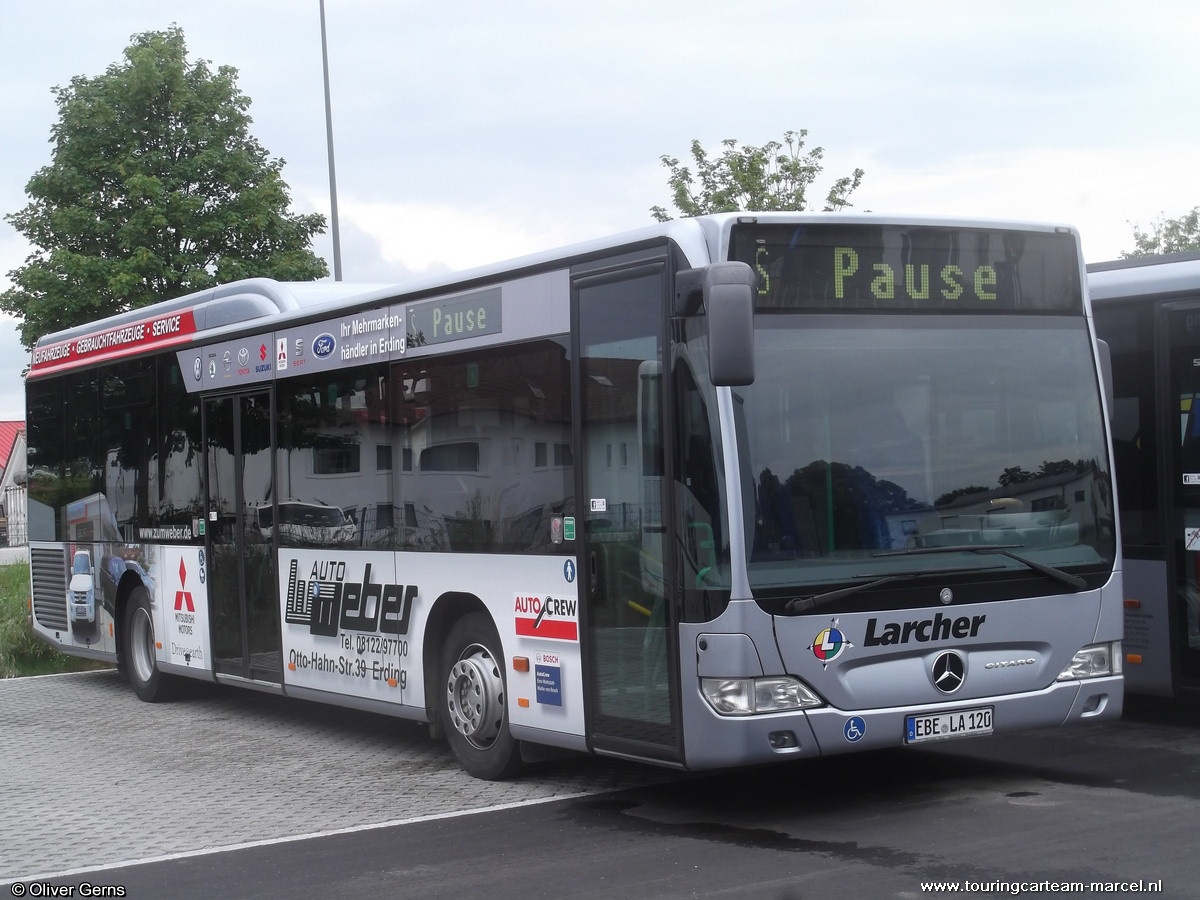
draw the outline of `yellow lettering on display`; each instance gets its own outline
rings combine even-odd
[[[885,264],[877,263],[872,266],[876,272],[880,273],[871,281],[871,291],[874,297],[881,300],[892,300],[895,296],[895,277],[892,268]]]
[[[941,277],[945,287],[941,292],[943,298],[947,300],[952,301],[959,299],[962,295],[963,291],[963,285],[956,279],[962,277],[963,273],[959,266],[952,264],[947,264],[941,271]]]
[[[997,300],[995,291],[989,292],[985,290],[985,286],[994,287],[997,281],[997,275],[995,269],[990,266],[982,266],[975,272],[975,291],[980,300]]]
[[[973,269],[964,270],[959,264],[945,264],[933,274],[929,264],[904,263],[902,274],[898,267],[885,262],[870,263],[872,275],[869,287],[871,295],[878,301],[894,301],[899,297],[914,304],[936,297],[949,302],[961,301],[968,290],[973,289],[974,297],[967,298],[969,303],[997,301],[999,274],[995,266],[985,264]],[[852,282],[860,269],[861,259],[859,251],[847,246],[833,247],[834,298],[838,300],[847,300],[847,282]],[[767,288],[759,291],[764,294],[769,288],[769,278],[766,268],[761,261],[766,250],[760,248],[756,257],[756,268]]]
[[[915,300],[929,300],[929,267],[925,265],[920,266],[920,285],[915,284],[914,271],[915,267],[910,264],[905,266],[906,274],[906,288],[910,297]]]
[[[432,316],[433,326],[433,337],[442,338],[458,335],[468,335],[476,331],[484,331],[486,327],[486,308],[450,310],[443,312],[441,308],[434,307]]]
[[[761,278],[761,285],[757,293],[761,296],[769,295],[771,279],[769,273],[762,263],[761,260],[764,255],[769,255],[769,250],[765,247],[759,247],[756,252],[755,263],[756,261],[756,269]]]
[[[835,296],[839,299],[844,299],[844,280],[857,272],[859,263],[858,255],[853,249],[846,247],[835,247],[834,254]]]

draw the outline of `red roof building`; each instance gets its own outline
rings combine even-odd
[[[14,444],[18,436],[25,431],[25,421],[0,421],[0,476],[8,465]]]

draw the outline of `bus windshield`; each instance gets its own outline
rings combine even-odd
[[[736,390],[744,416],[743,482],[753,497],[754,518],[747,523],[750,584],[759,592],[786,591],[924,569],[949,567],[1030,570],[1012,554],[1055,568],[1108,574],[1115,554],[1111,484],[1091,346],[1083,317],[897,316],[809,314],[759,315],[756,330],[757,375],[754,384]],[[980,556],[963,547],[1010,551]]]

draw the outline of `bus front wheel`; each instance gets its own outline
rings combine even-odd
[[[168,699],[171,678],[160,671],[157,664],[155,631],[149,596],[145,589],[139,587],[130,595],[124,618],[124,667],[130,683],[138,698],[149,703]]]
[[[522,768],[519,748],[508,727],[507,697],[499,639],[489,617],[481,612],[473,612],[457,620],[450,630],[443,646],[441,673],[441,712],[449,745],[465,771],[475,777],[487,780],[500,780],[516,774]]]

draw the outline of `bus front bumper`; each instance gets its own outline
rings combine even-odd
[[[945,740],[963,740],[1025,730],[1118,719],[1123,707],[1123,677],[1119,675],[1056,683],[1040,691],[972,698],[938,704],[849,711],[826,706],[802,711],[746,716],[722,716],[715,713],[696,689],[684,701],[693,707],[685,712],[685,766],[697,770],[782,761],[790,759],[897,747],[933,745]]]

